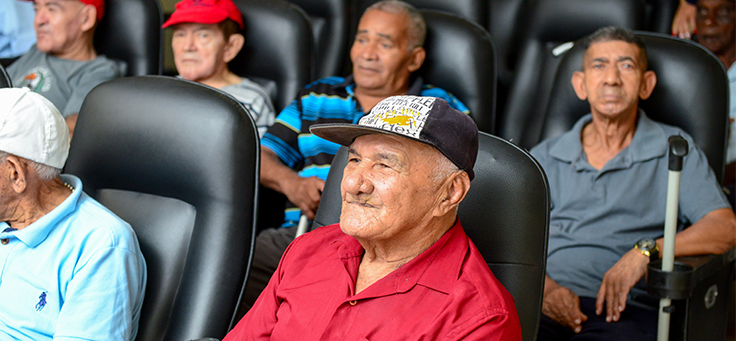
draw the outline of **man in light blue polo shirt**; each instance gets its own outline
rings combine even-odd
[[[59,175],[69,153],[69,133],[63,117],[48,99],[27,89],[0,89],[0,298],[0,340],[133,340],[136,336],[146,281],[146,265],[133,230],[129,225],[83,192],[81,181],[72,175]]]
[[[642,41],[630,31],[605,27],[586,39],[582,70],[573,74],[572,83],[578,97],[589,102],[591,113],[581,118],[569,132],[539,144],[531,152],[540,162],[548,177],[552,204],[546,277],[539,340],[654,340],[657,326],[657,301],[646,294],[646,288],[637,284],[645,273],[650,259],[658,258],[658,247],[662,242],[668,177],[667,138],[672,135],[681,135],[689,142],[690,150],[684,161],[679,206],[679,220],[684,225],[692,225],[677,234],[675,256],[724,253],[736,245],[736,219],[704,155],[682,129],[651,121],[638,106],[638,101],[649,97],[656,84],[656,74],[648,69],[646,51]]]

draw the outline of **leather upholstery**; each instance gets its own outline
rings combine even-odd
[[[499,119],[498,134],[528,149],[535,144],[541,128],[541,122],[538,118],[546,109],[552,82],[560,59],[551,53],[559,44],[574,41],[592,33],[599,28],[607,26],[615,26],[631,29],[641,29],[644,22],[644,3],[639,0],[564,0],[550,1],[540,0],[531,7],[529,26],[524,35],[514,80],[504,112]]]
[[[672,22],[680,1],[678,0],[646,0],[647,26],[647,31],[656,32],[669,35],[671,31]]]
[[[157,0],[106,0],[105,5],[105,13],[96,31],[94,45],[98,53],[113,59],[124,61],[127,65],[125,76],[158,75],[162,72],[163,49],[162,48],[163,34],[160,28],[163,22],[163,13]]]
[[[521,44],[521,38],[525,28],[528,26],[529,14],[529,7],[533,0],[489,0],[489,6],[488,23],[486,27],[491,35],[494,45],[497,58],[497,84],[496,107],[497,116],[504,112],[505,105],[515,73],[515,68]]]
[[[416,73],[422,77],[426,83],[439,87],[453,94],[459,99],[470,109],[471,115],[480,131],[494,133],[496,73],[495,64],[495,53],[492,41],[488,32],[479,25],[455,15],[444,12],[429,10],[420,10],[427,24],[427,38],[425,44],[427,56],[423,65]]]
[[[137,340],[186,340],[204,337],[222,338],[233,324],[233,319],[248,270],[252,253],[259,164],[259,141],[254,122],[241,104],[222,92],[195,83],[168,77],[149,76],[117,79],[103,84],[92,90],[83,103],[65,171],[82,179],[85,191],[131,224],[136,231],[148,268],[148,280]]]
[[[472,21],[484,27],[488,22],[488,0],[455,0],[451,1],[443,0],[406,0],[404,1],[419,9],[439,10],[455,14]],[[357,0],[358,13],[358,19],[369,6],[379,1],[377,0]]]
[[[643,40],[647,50],[649,66],[657,75],[657,83],[651,96],[648,100],[640,102],[640,106],[652,120],[680,127],[688,133],[705,153],[720,182],[722,180],[729,111],[728,77],[724,68],[720,62],[711,52],[694,42],[656,33],[636,32]],[[563,57],[552,87],[546,115],[537,118],[544,122],[538,141],[560,135],[571,128],[578,119],[590,111],[590,105],[576,97],[570,81],[574,71],[580,70],[583,52],[582,47],[578,45],[566,53]]]
[[[299,7],[282,0],[233,0],[244,16],[244,28],[245,44],[241,51],[229,65],[231,71],[241,76],[247,77],[255,81],[264,80],[275,82],[276,88],[276,95],[271,98],[278,113],[295,99],[298,92],[302,87],[309,83],[311,77],[312,49],[312,32],[308,17]]]
[[[333,76],[342,76],[345,68],[346,57],[349,53],[351,32],[350,25],[352,5],[352,0],[288,0],[302,8],[310,17],[312,26],[314,42],[314,56],[312,68],[312,80]]]
[[[476,175],[469,192],[459,208],[459,217],[467,234],[478,248],[494,274],[514,297],[521,323],[523,340],[530,341],[535,340],[540,318],[545,270],[549,220],[549,193],[547,179],[539,164],[524,150],[500,138],[481,132],[479,136],[479,151],[474,171]],[[335,157],[323,191],[321,202],[312,227],[316,228],[339,222],[341,207],[340,184],[344,167],[347,162],[347,148],[342,147]]]
[[[12,82],[9,75],[5,69],[4,67],[0,66],[0,88],[8,87],[12,87]]]

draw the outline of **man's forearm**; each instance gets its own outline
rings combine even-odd
[[[260,179],[261,184],[265,186],[281,193],[285,193],[284,191],[287,186],[285,183],[295,178],[299,178],[299,175],[292,169],[283,164],[278,157],[273,151],[266,147],[261,146],[261,156]]]
[[[712,211],[697,222],[691,226],[678,233],[675,240],[675,256],[686,256],[708,254],[721,254],[726,252],[733,248],[736,244],[736,217],[731,209],[725,208]],[[663,237],[656,241],[661,251],[663,247]]]

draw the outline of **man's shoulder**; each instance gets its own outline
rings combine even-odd
[[[130,225],[96,200],[83,193],[82,193],[77,203],[77,207],[70,217],[74,222],[74,228],[77,233],[86,235],[91,240],[99,247],[118,247],[134,251],[138,248],[132,244],[137,244],[135,233]]]
[[[451,93],[439,87],[429,84],[423,84],[420,91],[419,95],[424,96],[435,97],[440,98],[446,101],[451,107],[467,114],[469,114],[469,110],[466,105]]]
[[[303,91],[308,92],[318,92],[316,93],[325,92],[333,92],[340,88],[344,89],[347,85],[346,78],[342,77],[333,76],[319,79],[308,84],[303,88]]]

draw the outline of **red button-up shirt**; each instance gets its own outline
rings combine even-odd
[[[343,233],[338,224],[319,228],[296,239],[286,251],[275,274],[252,308],[223,341],[250,340],[503,340],[521,340],[521,332],[518,316],[512,297],[493,275],[482,257],[465,233],[459,222],[422,254],[355,295],[355,286],[358,270],[364,250],[355,239]]]

